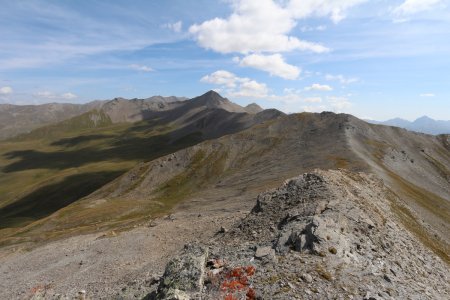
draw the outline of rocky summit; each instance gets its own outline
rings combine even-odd
[[[219,233],[207,243],[186,246],[182,252],[168,263],[157,290],[148,295],[149,299],[449,299],[450,293],[448,267],[438,256],[416,241],[402,223],[401,212],[404,208],[400,200],[376,176],[340,170],[325,171],[317,170],[288,180],[280,187],[260,194],[251,212],[226,232]]]

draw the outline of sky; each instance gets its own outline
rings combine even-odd
[[[84,103],[94,100],[116,98],[146,98],[154,95],[195,97],[212,89],[242,106],[255,102],[265,108],[276,108],[288,113],[328,111],[350,113],[360,118],[384,120],[396,117],[412,120],[424,115],[437,119],[450,120],[450,0],[192,0],[104,1],[98,0],[18,1],[0,0],[0,103],[23,104],[38,104],[52,102]]]

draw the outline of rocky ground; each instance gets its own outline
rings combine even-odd
[[[279,188],[259,195],[256,204],[251,213],[229,230],[225,230],[208,243],[187,245],[182,253],[169,263],[156,291],[149,295],[150,299],[368,299],[450,299],[450,289],[447,264],[417,241],[401,224],[393,209],[401,205],[398,198],[386,188],[380,180],[371,175],[357,174],[340,170],[336,171],[318,171],[289,180]]]
[[[199,211],[198,207],[186,207],[181,211],[140,226],[130,231],[122,232],[112,231],[79,236],[54,242],[44,246],[29,250],[16,247],[16,249],[1,249],[0,254],[0,299],[142,299],[157,287],[158,279],[164,271],[165,264],[187,243],[210,240],[222,226],[230,226],[249,212],[241,211],[231,204],[231,210],[205,205],[203,210]]]
[[[401,224],[398,212],[403,203],[375,176],[341,170],[327,171],[318,170],[286,181],[281,187],[259,194],[256,201],[237,195],[227,197],[226,210],[221,201],[212,201],[207,197],[186,202],[172,215],[149,222],[127,232],[106,232],[75,237],[59,241],[34,249],[3,249],[0,255],[0,288],[2,299],[224,299],[229,300],[250,299],[450,299],[449,266],[424,245]]]

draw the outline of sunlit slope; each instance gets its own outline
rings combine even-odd
[[[406,225],[422,239],[426,240],[428,244],[433,244],[443,252],[450,252],[450,151],[448,135],[435,136],[411,132],[406,130],[395,127],[368,124],[354,118],[351,122],[351,130],[347,131],[349,142],[353,151],[357,156],[363,159],[371,166],[371,170],[384,180],[386,185],[390,187],[403,201],[410,211],[401,210],[397,211]]]

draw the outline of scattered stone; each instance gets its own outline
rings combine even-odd
[[[304,282],[309,283],[311,283],[313,280],[312,276],[309,274],[303,273],[301,276],[301,278]]]
[[[275,251],[271,247],[265,246],[267,247],[259,247],[256,249],[255,256],[256,258],[260,258],[271,255],[275,255]]]
[[[209,259],[207,262],[206,266],[213,269],[217,269],[222,268],[225,264],[223,260],[219,259]]]
[[[221,273],[224,269],[225,268],[217,268],[219,269],[215,269],[211,270],[211,274],[213,275],[217,275]]]
[[[78,299],[81,300],[85,300],[86,298],[86,291],[84,290],[82,290],[78,292]]]
[[[149,286],[156,284],[160,282],[161,278],[161,276],[159,275],[153,274],[147,281],[148,285],[151,285]]]

